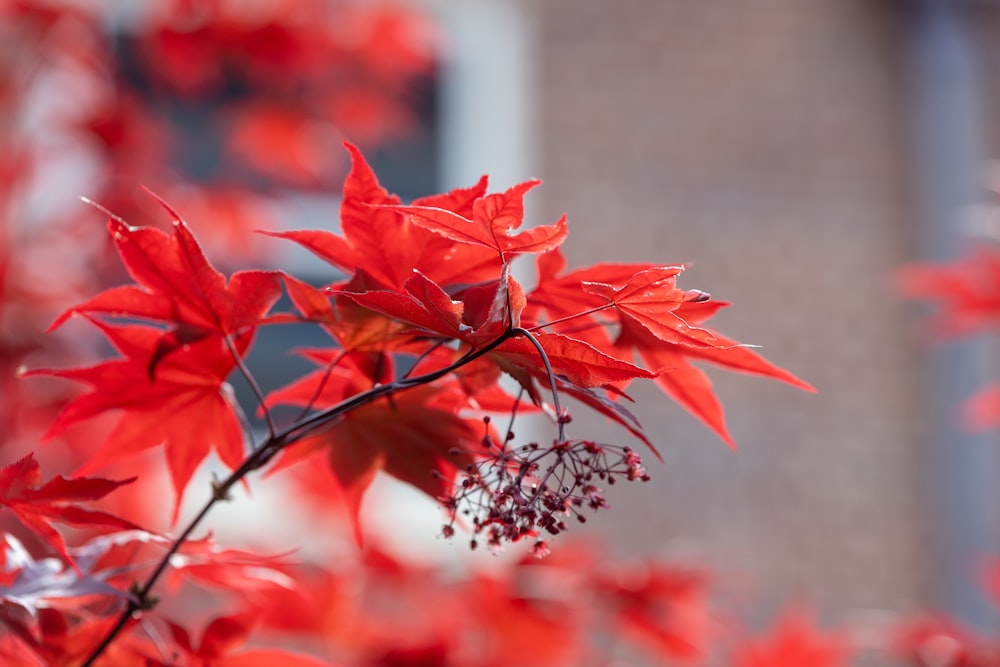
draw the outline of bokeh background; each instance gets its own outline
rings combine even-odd
[[[991,2],[686,2],[549,0],[536,3],[468,3],[454,13],[465,28],[480,14],[479,38],[498,61],[507,61],[515,88],[493,91],[510,105],[512,131],[524,130],[523,159],[544,182],[537,211],[544,222],[568,212],[572,233],[565,249],[572,265],[619,260],[689,262],[683,283],[735,303],[719,317],[719,327],[817,386],[816,396],[758,379],[714,373],[739,452],[730,451],[699,423],[650,392],[637,392],[640,418],[664,449],[666,466],[651,465],[655,488],[622,489],[612,519],[598,526],[621,551],[695,553],[730,578],[735,597],[753,599],[754,614],[766,615],[789,598],[807,601],[831,618],[880,610],[946,609],[986,628],[996,623],[993,608],[980,592],[983,561],[997,550],[997,459],[993,433],[972,434],[960,428],[959,405],[994,374],[989,340],[934,343],[915,308],[894,291],[894,273],[904,262],[952,259],[979,235],[995,235],[995,167],[1000,7]],[[488,119],[481,120],[461,138],[484,161],[493,143]],[[528,123],[520,124],[519,105],[527,107]]]
[[[538,46],[536,142],[546,219],[565,207],[574,226],[567,254],[583,264],[608,258],[691,262],[684,282],[735,304],[722,315],[718,327],[747,342],[761,344],[766,355],[817,386],[816,396],[775,384],[726,374],[714,375],[740,452],[730,452],[697,422],[648,393],[637,395],[644,423],[665,447],[666,467],[654,467],[656,489],[637,489],[615,507],[621,514],[604,526],[619,544],[654,550],[685,542],[722,571],[746,576],[759,609],[798,595],[829,613],[885,608],[904,609],[929,604],[945,584],[937,524],[958,520],[942,513],[934,500],[942,485],[959,484],[980,503],[990,504],[991,488],[972,489],[931,464],[928,389],[931,383],[915,323],[890,288],[894,268],[921,254],[922,169],[956,169],[956,165],[929,165],[922,141],[972,129],[948,127],[949,117],[923,127],[924,94],[956,95],[954,77],[971,76],[935,52],[933,20],[973,21],[970,8],[929,8],[914,3],[848,2],[682,3],[544,3],[532,14]],[[981,162],[960,165],[972,193],[982,183]],[[967,202],[952,198],[936,222],[952,225]],[[975,445],[956,441],[939,443],[960,459]],[[972,52],[975,37],[970,32],[958,46]],[[973,576],[971,559],[964,562],[963,581]],[[973,104],[971,99],[948,99],[945,104]]]
[[[106,254],[99,215],[77,204],[81,193],[140,223],[152,209],[137,187],[146,183],[183,211],[219,263],[306,261],[247,239],[248,228],[332,227],[345,161],[338,142],[345,136],[362,144],[388,188],[407,198],[471,183],[486,172],[497,189],[537,175],[545,185],[530,197],[531,220],[541,225],[567,212],[572,232],[564,250],[572,267],[604,261],[689,262],[681,283],[735,304],[718,317],[718,327],[819,388],[815,395],[752,377],[713,373],[739,451],[731,451],[701,424],[652,390],[636,389],[637,413],[667,462],[649,464],[653,483],[616,492],[613,512],[590,523],[620,556],[667,555],[707,564],[741,613],[766,620],[790,600],[801,600],[830,620],[938,608],[988,629],[996,620],[977,577],[986,558],[1000,550],[995,436],[963,432],[955,415],[961,402],[994,375],[990,341],[979,339],[933,344],[916,308],[893,291],[893,273],[907,261],[952,258],[974,237],[996,235],[995,170],[989,161],[1000,147],[1000,5],[983,0],[784,0],[685,2],[674,0],[478,0],[419,2],[406,22],[387,11],[384,22],[364,4],[318,45],[287,45],[280,30],[245,36],[247,27],[318,10],[313,2],[213,2],[225,21],[206,24],[196,2],[155,3],[0,3],[0,127],[4,140],[0,334],[3,344],[5,461],[34,446],[59,398],[48,385],[15,383],[12,372],[23,363],[66,364],[65,338],[40,339],[38,334],[62,308],[117,276],[97,261]],[[383,518],[402,491],[386,487],[367,512],[397,548],[448,559],[459,547],[401,531]],[[440,517],[415,501],[413,526],[435,531]],[[209,41],[257,64],[241,68],[203,46]],[[266,382],[280,382],[282,340],[268,340],[275,375]],[[573,430],[620,436],[606,424],[576,422]],[[80,455],[56,442],[47,457],[68,462]],[[104,44],[83,27],[100,21]],[[254,85],[268,96],[250,99]]]

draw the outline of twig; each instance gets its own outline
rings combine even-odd
[[[177,553],[193,532],[207,516],[218,501],[227,499],[230,489],[247,475],[267,464],[276,454],[314,430],[353,410],[400,391],[436,381],[464,365],[487,354],[514,335],[531,335],[515,328],[510,328],[494,341],[483,347],[471,350],[448,366],[419,376],[401,378],[385,385],[379,385],[348,398],[335,405],[298,422],[280,431],[272,432],[225,480],[213,484],[213,493],[211,497],[175,540],[136,594],[136,599],[129,602],[115,624],[86,660],[80,667],[91,667],[110,645],[137,611],[141,613],[148,602],[151,590],[165,571],[172,556]]]

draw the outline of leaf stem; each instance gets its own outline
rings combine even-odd
[[[589,309],[585,311],[553,320],[542,324],[538,324],[527,329],[524,331],[533,331],[538,330],[585,316],[606,310],[614,306],[614,302],[609,302],[609,303]]]
[[[240,372],[246,380],[250,388],[262,409],[267,424],[269,436],[273,436],[276,431],[276,427],[271,414],[265,402],[264,396],[262,391],[254,376],[243,360],[242,356],[237,349],[231,335],[227,333],[224,337],[225,344],[232,356]]]
[[[297,421],[303,418],[311,412],[313,407],[325,388],[335,368],[339,365],[341,361],[346,355],[346,351],[343,350],[332,360],[328,363],[323,376],[313,393],[308,403],[299,414],[296,418]]]
[[[507,429],[503,436],[503,441],[500,448],[502,452],[506,452],[508,443],[511,439],[512,434],[519,406],[525,392],[523,385],[519,390],[512,407]]]
[[[356,408],[370,403],[379,398],[392,393],[432,382],[476,359],[485,355],[513,336],[517,329],[505,332],[492,342],[480,348],[471,349],[450,365],[418,376],[409,377],[405,376],[387,384],[375,386],[371,389],[353,396],[286,428],[276,434],[275,440],[282,442],[284,446],[299,439],[311,428],[329,421]]]
[[[422,361],[430,356],[434,352],[440,348],[445,343],[447,339],[441,339],[436,341],[427,349],[422,352],[414,361],[412,365],[401,377],[404,378],[409,377]]]
[[[555,375],[548,356],[543,347],[540,343],[530,331],[519,327],[515,327],[509,330],[512,335],[518,335],[527,338],[535,348],[541,357],[546,370],[549,381],[558,428],[558,442],[565,442],[565,423],[562,410],[560,404]]]

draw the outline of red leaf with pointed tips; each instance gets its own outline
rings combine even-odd
[[[499,279],[469,289],[462,293],[463,311],[463,323],[473,331],[464,338],[474,346],[485,345],[497,339],[509,329],[520,325],[520,316],[526,302],[521,285],[510,275],[510,265],[505,263]]]
[[[709,300],[703,292],[678,290],[675,281],[683,266],[658,267],[638,264],[600,264],[559,275],[565,268],[565,262],[557,249],[538,257],[538,284],[529,295],[524,317],[532,322],[540,322],[544,310],[553,324],[544,326],[579,338],[602,350],[608,350],[610,325],[620,324],[611,352],[624,360],[631,360],[636,352],[649,369],[656,371],[656,384],[669,396],[702,421],[732,448],[735,444],[726,427],[722,404],[714,394],[710,377],[690,362],[701,360],[735,371],[776,379],[808,391],[815,391],[813,387],[768,361],[750,348],[700,325],[729,303]],[[609,321],[608,312],[619,315]]]
[[[713,334],[707,330],[693,327],[676,313],[683,304],[689,301],[706,301],[709,295],[696,290],[684,292],[676,287],[676,278],[683,269],[680,265],[647,269],[632,276],[624,286],[619,288],[604,283],[584,282],[583,289],[588,293],[604,297],[615,307],[622,320],[622,327],[639,327],[664,342],[700,347],[716,347]]]
[[[263,232],[269,235],[294,241],[325,261],[348,273],[362,269],[384,288],[401,289],[416,269],[440,285],[481,282],[495,276],[498,262],[495,254],[484,249],[457,243],[413,224],[408,216],[400,216],[391,208],[400,204],[400,198],[388,193],[379,183],[373,171],[357,148],[344,142],[351,154],[352,168],[344,184],[343,197],[340,211],[342,236],[324,230],[304,230],[284,232]],[[472,203],[485,195],[486,181],[485,177],[474,187],[415,201],[416,205],[424,204],[454,211],[460,215],[471,212]]]
[[[397,335],[411,328],[407,325],[375,311],[358,305],[348,296],[333,293],[330,289],[321,290],[285,274],[284,281],[291,301],[304,317],[323,326],[345,351],[370,351],[381,352],[403,346]],[[341,286],[342,290],[352,291],[364,289],[366,273],[360,270],[351,282]]]
[[[405,323],[427,334],[435,334],[450,338],[459,338],[463,336],[462,324],[463,304],[453,300],[441,287],[419,272],[415,272],[405,284],[403,292],[388,290],[375,290],[355,292],[345,290],[339,291],[337,295],[349,298],[359,306],[379,313],[391,319]]]
[[[705,660],[711,646],[713,623],[707,575],[702,570],[672,567],[660,563],[650,562],[639,568],[630,568],[617,573],[598,572],[594,574],[598,589],[607,600],[605,606],[614,610],[616,631],[622,637],[631,639],[652,658],[668,656],[682,664],[699,663]]]
[[[133,523],[104,512],[85,509],[80,503],[101,498],[122,485],[132,483],[136,478],[121,481],[93,478],[68,479],[62,476],[56,476],[43,484],[40,467],[32,453],[23,458],[0,469],[0,507],[6,507],[13,511],[24,525],[39,535],[76,569],[75,563],[68,553],[64,540],[52,525],[53,521],[79,526],[97,526],[127,529],[138,528]]]
[[[111,288],[84,303],[67,310],[49,328],[56,328],[74,313],[103,313],[118,317],[140,318],[165,322],[184,332],[185,342],[208,334],[233,335],[259,325],[281,294],[279,272],[245,271],[236,273],[228,280],[210,264],[184,221],[163,200],[158,200],[173,217],[173,233],[169,235],[155,228],[131,226],[109,213],[108,228],[125,267],[138,285]]]
[[[431,206],[392,206],[388,208],[410,215],[416,224],[460,243],[482,246],[496,251],[504,259],[526,252],[539,253],[551,250],[559,246],[567,237],[567,225],[565,216],[552,225],[534,227],[516,234],[509,233],[521,226],[524,214],[523,195],[542,182],[535,180],[521,183],[500,194],[489,195],[474,202],[472,219],[451,211]]]
[[[521,286],[513,279],[506,264],[500,278],[465,290],[460,295],[462,301],[457,301],[440,286],[418,271],[404,285],[404,292],[389,290],[352,291],[349,287],[338,291],[337,295],[349,298],[359,306],[382,314],[391,320],[409,324],[425,334],[432,334],[462,341],[476,347],[490,343],[500,337],[509,327],[518,325],[520,313],[524,306],[525,300]]]
[[[566,262],[560,250],[556,248],[537,257],[536,267],[538,275],[536,285],[528,296],[524,317],[533,324],[543,324],[542,311],[547,313],[548,321],[568,320],[566,327],[558,325],[560,332],[579,334],[583,329],[588,334],[596,328],[590,326],[590,315],[578,320],[582,313],[599,308],[608,302],[606,297],[584,290],[584,282],[623,286],[631,277],[644,270],[655,268],[652,264],[599,264],[560,275],[565,270]],[[587,337],[588,342],[594,343],[596,339],[607,343],[607,335],[594,339]]]
[[[170,569],[165,581],[170,590],[177,591],[183,582],[192,580],[206,586],[231,591],[243,596],[247,596],[276,589],[291,589],[295,587],[294,581],[280,568],[286,564],[285,558],[288,554],[264,556],[241,550],[220,548],[211,535],[202,539],[189,541],[170,558]]]
[[[186,345],[159,361],[155,375],[151,376],[148,371],[161,334],[160,330],[135,325],[117,326],[94,321],[124,358],[105,362],[88,368],[32,371],[28,375],[48,374],[90,384],[91,390],[68,403],[46,435],[51,438],[75,423],[114,409],[123,412],[114,431],[83,469],[93,470],[106,463],[146,449],[163,445],[177,500],[174,511],[175,517],[183,492],[195,469],[214,447],[225,466],[235,468],[241,463],[244,451],[242,427],[235,411],[231,388],[224,381],[235,367],[233,356],[219,337],[209,337]],[[247,334],[236,338],[236,348],[242,355],[249,346],[251,336]]]
[[[713,331],[712,336],[718,347],[697,347],[667,343],[638,327],[624,328],[615,343],[616,347],[631,356],[634,350],[648,367],[658,369],[655,382],[664,392],[715,432],[729,446],[735,449],[735,443],[726,426],[723,406],[714,392],[708,375],[694,365],[692,361],[704,361],[733,371],[772,378],[806,391],[816,391],[813,387],[787,371],[769,362],[753,350]],[[680,312],[686,320],[699,323],[726,303],[722,302],[690,303],[681,307]]]
[[[970,247],[964,256],[947,263],[915,263],[902,267],[896,274],[897,290],[905,297],[932,302],[937,309],[931,320],[931,332],[935,339],[947,339],[994,327],[1000,320],[1000,253],[994,244],[978,243]],[[995,427],[1000,421],[1000,387],[993,385],[981,390],[963,403],[957,416],[960,426],[973,432]]]
[[[580,388],[599,387],[641,378],[650,380],[655,374],[628,362],[612,357],[587,343],[563,335],[537,331],[532,334],[543,347],[555,374],[563,377],[570,383]],[[541,356],[531,342],[522,337],[515,337],[504,342],[490,354],[501,361],[501,366],[512,364],[548,382],[546,371]]]

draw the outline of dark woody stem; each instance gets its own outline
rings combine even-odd
[[[276,428],[271,414],[265,402],[263,393],[255,378],[245,363],[234,342],[229,334],[225,334],[224,339],[225,343],[241,374],[245,379],[259,404],[263,412],[268,429],[269,437],[272,437],[276,433]]]
[[[169,566],[169,562],[219,501],[229,499],[229,490],[250,473],[263,467],[279,452],[319,428],[336,420],[353,410],[404,390],[436,381],[463,366],[487,354],[515,335],[531,335],[521,329],[509,328],[488,345],[467,352],[449,366],[417,376],[404,377],[357,394],[331,407],[311,415],[280,431],[274,430],[227,478],[212,484],[212,494],[195,517],[190,521],[159,561],[155,569],[135,592],[116,622],[80,667],[91,667],[133,618],[138,618],[142,611],[150,608],[151,590]],[[547,358],[542,353],[546,366],[550,368]]]
[[[295,421],[302,419],[311,412],[316,401],[318,400],[326,386],[333,372],[340,362],[346,356],[346,352],[342,351],[337,357],[327,364],[323,376],[321,380],[307,404],[299,414]]]

